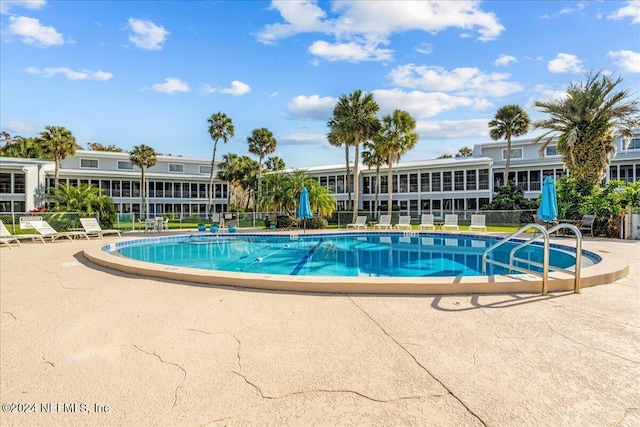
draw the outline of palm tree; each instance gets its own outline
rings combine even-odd
[[[246,139],[249,145],[249,152],[258,156],[259,158],[258,183],[258,190],[259,192],[261,187],[262,169],[263,161],[266,156],[274,152],[276,148],[277,142],[271,131],[264,127],[259,129],[254,129],[251,136]]]
[[[629,99],[631,95],[630,90],[614,91],[621,82],[621,76],[612,81],[610,76],[603,75],[599,72],[588,76],[585,83],[574,83],[569,86],[566,98],[552,102],[535,101],[535,105],[542,111],[549,114],[552,118],[536,121],[533,125],[533,129],[547,129],[547,132],[535,139],[535,143],[543,141],[541,151],[545,149],[553,139],[557,137],[557,152],[563,156],[563,161],[572,177],[579,181],[587,182],[596,185],[602,180],[611,155],[615,149],[614,131],[618,132],[629,141],[632,134],[632,128],[638,126],[640,119],[637,99]]]
[[[233,153],[232,153],[222,155],[222,162],[220,162],[217,176],[220,180],[228,182],[229,187],[227,193],[227,205],[229,210],[231,206],[232,195],[239,186],[242,178],[242,161],[241,157]]]
[[[381,141],[381,154],[385,156],[388,167],[388,214],[392,213],[392,166],[393,162],[399,162],[402,156],[408,151],[414,148],[418,140],[418,134],[414,132],[416,127],[416,121],[408,112],[397,109],[391,115],[384,116],[382,120],[382,128],[379,133]]]
[[[268,158],[265,162],[265,166],[268,170],[273,172],[275,171],[279,171],[284,170],[286,166],[284,160],[277,156],[273,156]]]
[[[358,215],[359,189],[359,175],[358,173],[360,158],[359,152],[360,144],[374,137],[380,128],[380,122],[376,117],[379,107],[371,93],[364,93],[360,90],[357,90],[348,95],[341,95],[338,100],[333,112],[333,119],[340,135],[346,135],[346,141],[351,141],[355,147],[354,176],[354,196],[353,217],[352,221],[355,222]]]
[[[110,227],[115,219],[116,213],[116,208],[110,197],[104,194],[102,190],[90,184],[81,184],[77,186],[63,184],[53,189],[50,196],[56,205],[56,210],[66,212],[77,212],[83,217],[88,216],[93,217],[97,215],[102,225]]]
[[[58,186],[60,164],[62,160],[69,156],[74,155],[77,148],[81,148],[77,144],[75,138],[70,131],[63,127],[59,126],[46,126],[44,131],[39,134],[38,141],[45,155],[54,159],[55,163],[54,188]]]
[[[465,146],[465,147],[460,148],[458,152],[455,156],[456,158],[465,157],[472,157],[473,155],[473,150],[470,148]]]
[[[4,140],[4,146],[0,148],[0,155],[4,157],[30,158],[39,159],[46,158],[42,148],[36,139],[31,137],[27,138],[20,136],[11,137],[8,133],[2,131],[2,136]]]
[[[501,107],[497,112],[493,120],[489,121],[490,136],[493,140],[506,139],[507,145],[507,151],[505,167],[503,178],[503,182],[508,185],[509,172],[511,155],[511,138],[525,135],[528,131],[530,123],[530,119],[528,115],[520,106],[511,104]]]
[[[228,138],[234,136],[234,127],[231,119],[226,114],[219,112],[211,115],[207,120],[209,126],[208,131],[211,137],[214,141],[210,175],[208,193],[207,216],[210,217],[212,204],[213,188],[214,175],[215,159],[218,142],[221,138],[225,144],[228,140]]]
[[[130,154],[130,159],[133,165],[140,167],[141,171],[141,198],[142,202],[141,211],[141,218],[146,218],[146,189],[145,170],[157,164],[157,154],[153,148],[144,144],[142,144],[134,147]]]
[[[379,203],[380,175],[380,167],[384,164],[386,159],[383,155],[383,141],[379,134],[370,141],[365,142],[364,147],[365,149],[362,153],[362,160],[364,165],[368,166],[369,169],[375,166],[376,170],[375,189],[375,202],[373,211],[374,213],[374,217],[377,217],[377,211]]]
[[[349,135],[345,134],[339,126],[337,121],[334,119],[330,119],[327,124],[330,129],[330,131],[327,135],[328,142],[333,146],[339,147],[344,145],[345,151],[345,161],[346,165],[345,184],[345,189],[348,195],[348,202],[346,208],[348,209],[352,209],[352,203],[350,179],[349,149],[352,144],[349,141]]]

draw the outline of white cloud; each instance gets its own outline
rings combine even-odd
[[[522,91],[522,86],[517,83],[507,81],[510,75],[506,73],[483,73],[480,69],[470,67],[458,68],[449,71],[441,67],[417,66],[412,63],[394,68],[389,75],[394,85],[402,87],[449,92],[456,92],[461,95],[487,96],[500,97]]]
[[[372,91],[376,101],[380,106],[380,115],[391,114],[395,109],[399,108],[408,112],[414,117],[419,118],[432,117],[443,112],[462,107],[468,107],[475,108],[480,102],[472,98],[455,96],[440,92],[428,92],[416,91],[406,92],[399,89],[392,89],[390,90],[376,90]],[[481,101],[479,105],[485,105]]]
[[[170,33],[164,27],[159,26],[148,20],[128,18],[129,28],[133,33],[129,35],[129,40],[137,47],[147,50],[161,50],[163,44]]]
[[[45,47],[62,45],[64,43],[62,34],[58,33],[55,28],[42,25],[38,19],[26,17],[16,17],[12,16],[8,19],[10,20],[9,29],[9,34],[15,35],[21,37],[24,43],[41,47]]]
[[[548,70],[553,73],[582,73],[585,71],[582,65],[582,60],[578,59],[578,57],[574,55],[563,53],[559,53],[555,59],[551,60],[548,64]]]
[[[351,62],[370,61],[377,61],[390,60],[392,57],[392,50],[377,48],[377,44],[352,42],[346,43],[339,43],[331,44],[325,41],[315,41],[309,48],[309,52],[316,56],[323,58],[330,61],[347,61]]]
[[[0,3],[0,14],[7,14],[11,8],[16,7],[22,7],[27,9],[34,10],[40,9],[45,6],[47,0],[2,0]]]
[[[152,85],[152,89],[158,92],[172,94],[178,92],[187,92],[190,90],[187,84],[183,82],[178,78],[174,77],[169,77],[164,79],[164,83],[160,83]]]
[[[537,95],[534,99],[530,99],[526,106],[533,108],[535,104],[535,101],[548,102],[556,102],[565,99],[567,96],[567,88],[557,88],[551,87],[547,85],[538,85],[534,87],[534,91]]]
[[[287,135],[280,135],[277,137],[278,145],[296,145],[300,146],[305,145],[329,145],[327,139],[326,134],[291,134]]]
[[[630,18],[632,24],[640,24],[640,1],[628,1],[626,5],[615,12],[608,16],[609,19],[618,20]]]
[[[237,80],[233,80],[229,88],[218,89],[208,84],[202,84],[200,91],[202,94],[206,95],[217,92],[228,94],[235,96],[240,96],[250,92],[251,89],[250,86],[244,83]]]
[[[58,74],[62,74],[69,80],[92,80],[105,81],[109,80],[113,77],[112,73],[101,71],[101,70],[93,72],[88,70],[76,71],[70,69],[66,67],[47,67],[41,70],[35,67],[27,67],[27,72],[31,74],[38,74],[45,78],[51,78]]]
[[[307,96],[301,95],[292,99],[287,105],[287,110],[292,118],[301,119],[307,119],[328,121],[331,116],[337,100],[331,97],[321,97],[317,95]]]
[[[622,50],[620,51],[609,51],[608,56],[613,58],[615,64],[623,68],[624,71],[632,73],[640,73],[640,53],[627,50]]]
[[[21,122],[15,121],[11,121],[6,123],[3,127],[3,129],[11,134],[16,134],[33,133],[37,130],[33,125]],[[16,135],[11,135],[14,136]]]
[[[474,31],[479,40],[494,40],[505,30],[494,14],[480,10],[480,2],[468,1],[419,2],[415,1],[391,2],[331,2],[331,11],[335,18],[327,18],[327,13],[313,0],[295,2],[282,0],[272,2],[271,8],[280,11],[283,22],[264,26],[256,36],[261,43],[272,44],[278,40],[301,33],[322,33],[335,37],[335,42],[317,41],[309,48],[310,53],[334,60],[361,61],[363,57],[369,60],[387,61],[391,57],[393,50],[378,47],[388,44],[392,33],[412,31],[422,31],[434,34],[450,28],[459,28],[465,37]],[[421,52],[430,51],[429,48],[419,48]]]
[[[250,92],[251,89],[250,86],[244,83],[237,80],[231,81],[231,87],[220,90],[221,93],[229,94],[235,96],[240,96]]]
[[[494,63],[495,66],[507,66],[509,63],[513,62],[517,62],[517,58],[513,56],[503,54],[498,57]]]
[[[432,53],[433,48],[431,44],[424,42],[426,43],[422,43],[417,47],[414,49],[419,53],[424,54],[428,54]]]

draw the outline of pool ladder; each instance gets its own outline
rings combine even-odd
[[[547,230],[539,224],[532,223],[524,226],[502,240],[488,248],[483,252],[482,259],[482,271],[486,276],[487,264],[492,264],[507,268],[511,274],[514,270],[525,273],[542,275],[542,287],[541,294],[544,296],[548,295],[549,250],[550,246],[549,238],[550,234],[566,229],[573,231],[576,241],[575,267],[573,271],[556,267],[554,267],[554,271],[559,271],[574,275],[574,293],[580,293],[580,278],[582,247],[582,234],[578,228],[571,224],[563,223],[554,226]],[[542,234],[534,234],[534,236],[518,245],[511,250],[508,264],[488,258],[489,253],[524,233],[531,228],[537,229]],[[515,255],[517,251],[539,240],[540,238],[544,238],[543,245],[543,261],[542,263],[518,257]],[[531,269],[515,265],[516,260],[542,269],[542,274]]]

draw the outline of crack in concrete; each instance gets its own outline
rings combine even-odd
[[[444,388],[450,396],[451,396],[457,401],[474,417],[484,426],[488,426],[481,417],[477,414],[459,397],[451,389],[445,385],[443,381],[439,379],[425,366],[418,361],[415,355],[414,355],[396,339],[387,332],[369,313],[353,300],[351,296],[347,294],[347,298],[367,317],[389,338],[397,345],[408,355],[412,358],[415,363],[419,367]]]
[[[2,311],[2,313],[9,314],[13,320],[10,322],[1,325],[4,326],[13,323],[16,321],[17,321],[17,317],[11,312],[7,311]]]
[[[143,353],[152,356],[156,357],[161,363],[170,365],[174,366],[178,368],[182,371],[183,375],[179,382],[175,385],[173,393],[173,401],[169,407],[159,416],[154,420],[151,426],[155,426],[177,403],[178,394],[177,392],[179,387],[183,383],[187,376],[187,372],[183,367],[176,363],[164,360],[161,356],[157,354],[155,348],[152,353],[141,348],[134,344],[131,344],[131,346]]]
[[[622,424],[622,423],[626,418],[629,412],[637,411],[640,408],[634,407],[630,407],[632,408],[624,408],[624,411],[620,420],[616,422],[615,426],[618,426]]]
[[[550,331],[572,342],[581,346],[613,356],[625,361],[635,364],[640,364],[640,361],[633,360],[619,355],[615,353],[592,346],[586,344],[570,337],[560,332],[551,326],[547,320],[541,316],[537,316],[546,324]]]
[[[10,389],[1,394],[0,395],[1,396],[3,396],[29,383],[35,380],[46,373],[55,368],[55,364],[54,364],[46,359],[45,360],[45,355],[48,350],[41,355],[41,359],[42,359],[44,364],[49,365],[49,368],[45,370],[37,375]]]
[[[498,333],[498,325],[494,318],[487,313],[481,307],[480,312],[482,313],[493,322],[493,333],[496,339],[515,339],[524,340],[535,339],[539,337],[540,333],[541,332],[537,331],[531,336],[520,336],[502,335]],[[495,345],[495,340],[494,343]]]
[[[71,290],[83,291],[88,290],[94,290],[94,288],[77,288],[69,287],[62,285],[63,290],[64,289]]]

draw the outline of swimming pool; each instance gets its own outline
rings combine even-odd
[[[127,273],[170,280],[176,283],[192,283],[202,286],[222,286],[302,292],[400,294],[473,294],[504,293],[540,293],[542,282],[541,274],[504,274],[476,275],[482,269],[476,256],[503,237],[497,236],[435,232],[319,232],[304,234],[258,233],[218,234],[192,232],[188,234],[125,239],[111,244],[85,248],[83,254],[90,261],[101,266]],[[582,288],[612,282],[628,274],[628,266],[614,258],[602,258],[596,254],[597,242],[592,242],[594,251],[582,250],[583,268],[580,283]],[[572,274],[550,271],[548,286],[550,292],[574,290],[574,278]],[[563,267],[558,262],[571,264],[575,247],[570,247],[571,239],[563,239],[568,245],[550,244],[555,251],[550,262],[558,267]],[[328,269],[331,264],[343,276],[321,276],[319,272]],[[412,276],[386,276],[390,269],[410,271]],[[138,252],[142,260],[149,254],[154,262],[133,259],[124,255]],[[235,255],[229,256],[232,241],[239,242]],[[226,260],[226,270],[215,270],[218,261]],[[437,244],[442,247],[442,255],[434,255],[432,246]],[[208,254],[205,260],[195,261],[195,254]],[[389,260],[398,260],[401,267],[393,267]],[[533,259],[538,256],[534,251],[525,255]],[[281,258],[288,253],[293,256],[289,259]],[[415,244],[418,249],[417,254],[411,249]],[[266,272],[258,268],[269,265]],[[341,266],[336,267],[336,261],[340,261]],[[204,268],[196,267],[204,262]]]
[[[141,261],[172,266],[231,272],[297,276],[388,277],[482,276],[482,253],[499,239],[485,236],[453,235],[438,233],[356,233],[292,235],[192,235],[173,240],[156,242],[139,241],[116,249],[116,254]],[[575,256],[566,249],[555,247],[550,251],[550,266],[567,269],[575,264]],[[534,245],[523,248],[517,252],[518,257],[541,263],[543,254],[542,246]],[[491,254],[491,258],[507,263],[511,249],[520,242],[506,244]],[[504,268],[488,264],[488,275],[510,273]],[[583,266],[594,264],[595,257],[584,256]]]

